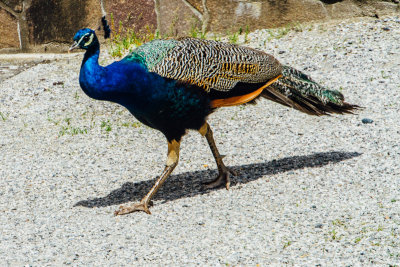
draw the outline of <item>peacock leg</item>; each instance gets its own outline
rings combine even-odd
[[[208,123],[206,122],[199,130],[200,134],[206,137],[207,140],[215,160],[218,168],[219,173],[218,177],[214,180],[210,182],[205,184],[206,189],[207,188],[214,188],[218,187],[222,185],[225,185],[226,189],[229,190],[230,184],[230,174],[234,175],[238,175],[236,173],[225,166],[222,160],[223,156],[220,155],[216,145],[213,137],[213,133]]]
[[[139,203],[130,205],[126,205],[120,206],[118,210],[114,212],[114,215],[122,215],[137,211],[143,211],[151,215],[151,213],[148,207],[151,199],[174,169],[178,165],[179,155],[180,143],[175,140],[170,141],[172,142],[168,142],[168,155],[165,169],[164,170],[154,185],[143,199]]]

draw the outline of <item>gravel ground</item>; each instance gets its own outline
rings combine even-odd
[[[225,108],[213,114],[209,120],[221,153],[226,154],[225,163],[240,173],[233,179],[231,189],[202,190],[202,182],[213,179],[217,172],[205,139],[195,132],[191,132],[183,139],[180,164],[154,199],[153,214],[137,213],[114,218],[113,212],[120,204],[140,200],[163,169],[167,150],[166,142],[162,134],[138,123],[126,110],[114,104],[92,100],[85,96],[78,85],[78,75],[82,54],[74,54],[38,64],[2,81],[0,85],[0,266],[57,266],[186,265],[216,266],[225,265],[270,265],[323,266],[400,265],[400,22],[398,16],[384,19],[359,19],[342,22],[304,26],[302,31],[292,31],[278,39],[267,40],[270,35],[266,29],[250,33],[248,45],[268,51],[283,62],[305,71],[326,86],[342,90],[348,101],[366,107],[356,115],[312,117],[265,100],[260,100],[257,106]],[[361,119],[371,119],[373,123],[363,123]]]

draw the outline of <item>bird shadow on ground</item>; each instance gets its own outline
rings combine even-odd
[[[291,171],[308,167],[321,167],[325,165],[332,164],[355,157],[362,155],[356,152],[348,152],[330,151],[332,152],[315,153],[303,156],[293,156],[267,162],[234,166],[229,167],[238,172],[238,176],[231,178],[231,187],[238,183],[244,184],[258,179],[264,176]],[[162,200],[165,202],[186,197],[192,197],[197,195],[206,194],[213,190],[218,190],[222,189],[204,189],[203,183],[214,179],[217,175],[217,170],[202,170],[204,171],[187,172],[176,175],[171,175],[154,197],[153,200]],[[78,201],[74,206],[81,206],[90,208],[97,207],[104,207],[112,205],[116,205],[133,201],[139,201],[149,190],[154,185],[155,181],[158,177],[150,180],[133,183],[129,182],[124,183],[121,187],[110,192],[107,196]]]

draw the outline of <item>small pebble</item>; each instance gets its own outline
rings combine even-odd
[[[373,123],[373,120],[368,118],[363,118],[362,121],[362,123],[367,124]]]

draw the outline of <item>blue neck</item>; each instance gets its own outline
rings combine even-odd
[[[81,87],[86,94],[90,97],[96,99],[103,99],[102,92],[98,89],[102,79],[101,79],[104,74],[104,68],[98,64],[98,60],[100,52],[99,46],[87,50],[84,56],[81,67],[79,80]]]

